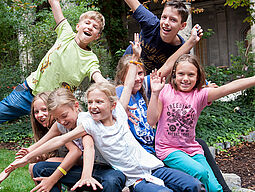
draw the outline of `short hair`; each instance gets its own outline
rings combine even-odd
[[[189,13],[189,11],[184,3],[180,0],[169,0],[171,1],[167,1],[164,6],[164,10],[167,7],[172,7],[176,9],[181,16],[182,20],[181,23],[182,21],[182,23],[187,21]]]
[[[88,94],[93,91],[97,89],[100,91],[102,91],[107,97],[111,103],[116,102],[118,98],[116,93],[115,86],[112,84],[108,82],[98,82],[100,83],[95,83],[90,86],[85,93],[85,103],[87,100]]]
[[[184,54],[178,58],[174,64],[174,65],[170,73],[170,80],[169,78],[170,83],[175,90],[178,90],[175,82],[176,74],[176,69],[178,65],[179,64],[185,61],[187,61],[192,64],[197,68],[197,80],[195,85],[193,89],[197,88],[199,91],[205,84],[205,72],[203,67],[199,62],[197,56],[196,56],[189,54]]]
[[[105,25],[105,20],[104,16],[100,13],[96,11],[88,11],[80,15],[79,22],[87,18],[89,18],[93,19],[99,23],[100,25],[100,32],[101,34],[103,30]]]
[[[59,88],[50,93],[50,94],[48,98],[47,105],[49,113],[55,110],[59,107],[66,105],[72,108],[73,106],[74,108],[75,104],[77,101],[75,97],[72,92],[68,89],[64,88]]]

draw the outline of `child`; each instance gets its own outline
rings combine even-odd
[[[83,149],[82,144],[80,139],[74,140],[75,144],[72,142],[65,144],[69,151],[64,158],[53,158],[47,159],[44,155],[44,158],[36,158],[36,162],[40,161],[39,163],[33,164],[29,166],[30,170],[33,170],[34,180],[42,183],[36,186],[33,190],[55,191],[61,191],[56,183],[62,183],[70,187],[74,185],[81,177],[82,167],[77,164],[80,159]],[[35,134],[35,138],[39,138],[39,141],[26,149],[24,148],[20,150],[17,154],[20,158],[39,147],[41,145],[53,137],[66,133],[68,131],[66,128],[55,123],[48,132],[44,131],[49,129],[46,126],[48,125],[47,121],[49,118],[48,111],[46,107],[46,103],[48,99],[48,93],[40,93],[34,97],[32,104],[31,119],[33,129]],[[122,186],[124,186],[125,178],[121,172],[110,169],[106,166],[96,165],[95,171],[92,174],[102,182],[105,189],[114,188],[117,186],[113,183],[119,179],[123,182]],[[1,174],[0,178],[4,177],[1,181],[6,178],[10,174],[3,171]],[[76,102],[76,100],[68,100],[68,102],[72,103]],[[112,172],[112,176],[108,175]],[[63,168],[61,169],[57,167],[59,167]],[[60,171],[63,169],[65,171]],[[45,133],[45,136],[42,135]]]
[[[65,94],[57,94],[58,90],[54,91],[51,95],[47,105],[52,108],[51,113],[58,122],[65,125],[69,128],[77,127],[68,133],[64,135],[56,137],[46,143],[16,162],[12,164],[11,169],[25,165],[35,156],[52,150],[75,138],[83,137],[84,153],[84,166],[81,179],[72,189],[73,190],[85,184],[90,185],[96,190],[96,185],[101,186],[91,175],[93,166],[94,143],[107,162],[109,162],[114,168],[123,172],[127,178],[126,185],[129,186],[138,183],[134,187],[134,191],[172,191],[171,188],[175,191],[200,191],[200,184],[197,180],[182,173],[178,172],[173,176],[169,168],[163,167],[163,163],[154,156],[146,152],[136,140],[130,131],[127,122],[128,117],[121,103],[117,103],[117,98],[114,86],[108,83],[95,83],[87,90],[86,95],[88,106],[88,112],[79,114],[76,125],[73,112],[68,105],[59,106],[58,102],[65,95],[71,95],[67,90]],[[187,181],[191,182],[189,186],[185,185]],[[144,178],[152,182],[145,182]],[[163,183],[161,179],[165,180]]]
[[[95,54],[91,50],[88,45],[91,42],[99,38],[105,25],[105,21],[103,15],[95,11],[89,11],[81,15],[78,24],[76,25],[77,35],[73,32],[71,27],[68,22],[64,17],[60,5],[59,0],[49,0],[55,20],[57,25],[55,30],[56,30],[58,37],[54,45],[43,58],[36,71],[32,73],[28,76],[23,84],[18,85],[12,93],[1,101],[0,106],[0,123],[13,119],[15,119],[23,115],[29,114],[33,97],[38,93],[46,91],[51,91],[59,87],[65,87],[73,91],[77,88],[86,76],[97,82],[106,81],[102,76],[99,69],[98,60]]]
[[[196,57],[188,54],[185,54],[176,61],[170,75],[170,84],[165,85],[165,78],[162,79],[155,71],[151,75],[151,85],[152,91],[151,98],[148,109],[148,122],[150,125],[154,125],[158,122],[158,126],[156,134],[155,147],[157,156],[169,167],[181,170],[199,179],[206,187],[207,191],[222,191],[221,187],[217,181],[206,160],[203,155],[203,151],[201,147],[195,140],[195,128],[199,115],[204,107],[213,101],[222,97],[240,90],[246,89],[255,85],[255,76],[237,80],[217,88],[201,88],[205,80],[205,74],[203,69],[199,64]]]
[[[156,68],[158,69],[163,66],[167,59],[181,47],[184,43],[183,39],[180,35],[176,34],[181,30],[185,28],[189,12],[183,2],[179,0],[175,0],[166,2],[160,20],[151,12],[143,6],[142,6],[138,0],[125,0],[134,13],[133,12],[133,17],[139,22],[141,29],[140,35],[142,48],[141,59],[145,66],[146,71],[149,75],[149,73]],[[131,54],[133,49],[129,46],[124,54]]]

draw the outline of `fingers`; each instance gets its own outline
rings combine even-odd
[[[193,30],[194,28],[197,34],[197,36],[201,38],[203,35],[203,30],[199,24],[196,24],[193,28]]]
[[[19,150],[16,154],[15,160],[16,159],[18,159],[23,157],[29,153],[28,149],[27,148],[23,148]]]

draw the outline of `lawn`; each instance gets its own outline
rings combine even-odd
[[[28,164],[27,166],[20,168],[16,169],[15,171],[11,173],[7,179],[0,184],[0,192],[26,192],[31,190],[34,186],[34,184],[29,174],[28,169]],[[0,171],[4,170],[14,159],[15,157],[15,151],[5,150],[0,150]]]

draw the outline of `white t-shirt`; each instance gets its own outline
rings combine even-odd
[[[88,112],[79,114],[79,123],[83,123],[82,124],[86,132],[93,137],[96,146],[106,161],[112,165],[112,167],[123,172],[127,176],[126,186],[129,186],[135,183],[135,181],[141,178],[145,178],[146,175],[151,174],[151,171],[160,167],[164,166],[162,162],[153,155],[147,152],[138,142],[134,137],[129,129],[128,122],[128,117],[124,109],[120,103],[118,103],[115,110],[113,111],[113,115],[116,120],[115,124],[112,126],[105,126],[99,121],[97,122],[93,120],[91,116]]]

